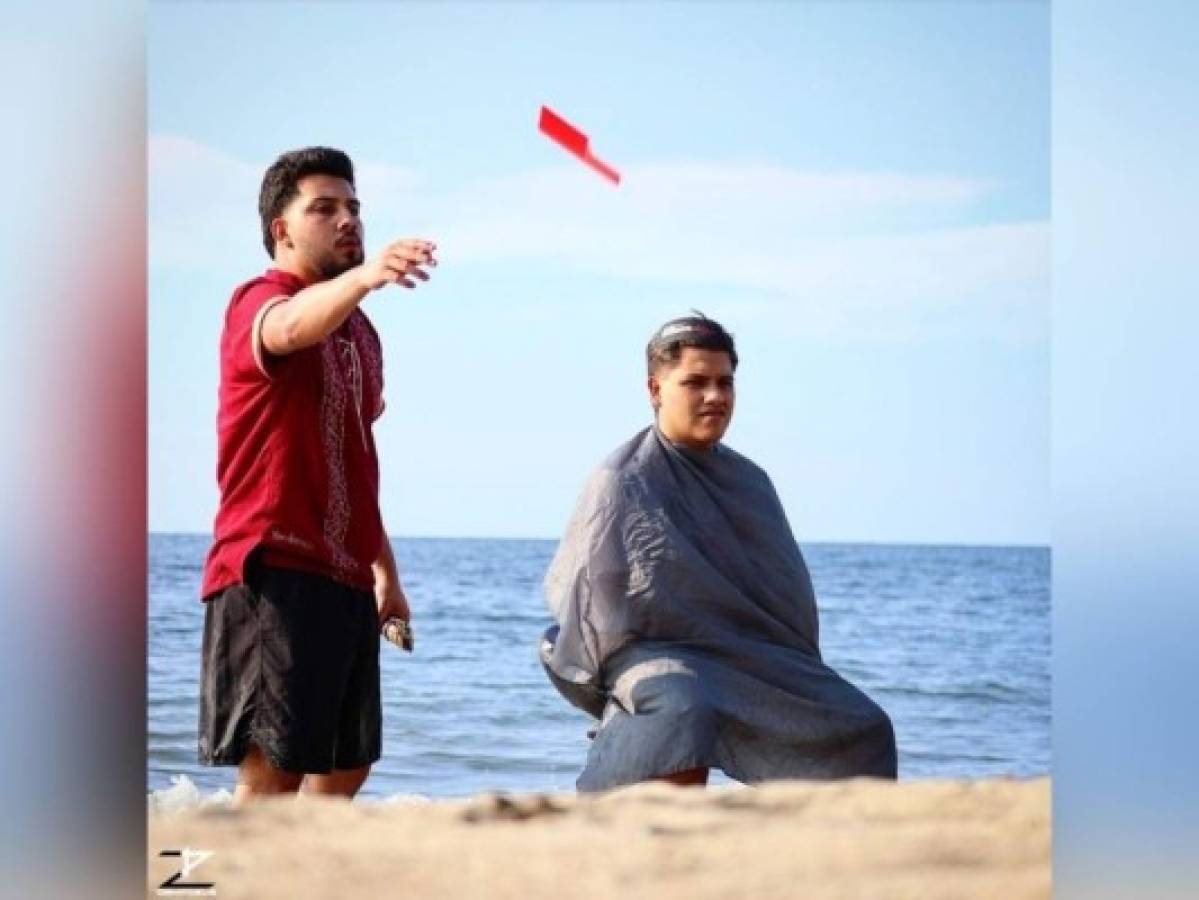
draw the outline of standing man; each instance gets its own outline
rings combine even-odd
[[[433,242],[417,239],[397,240],[366,261],[352,161],[340,150],[316,147],[284,153],[265,171],[259,201],[263,241],[274,266],[233,291],[221,336],[217,474],[221,496],[201,589],[205,607],[199,724],[199,758],[203,764],[239,766],[235,800],[298,791],[354,797],[381,752],[381,707],[378,657],[380,623],[394,616],[407,623],[410,613],[378,506],[379,469],[371,425],[384,409],[381,344],[360,304],[370,292],[394,283],[411,289],[429,277],[424,267],[436,265]]]

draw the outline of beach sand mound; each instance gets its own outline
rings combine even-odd
[[[159,857],[164,848],[215,851],[183,881],[213,882],[221,899],[399,897],[426,900],[618,898],[871,898],[1000,898],[1011,900],[1050,897],[1050,780],[1026,780],[880,782],[868,779],[831,783],[779,782],[761,786],[697,790],[652,783],[598,797],[547,795],[491,795],[425,804],[356,802],[302,798],[265,801],[239,809],[212,807],[149,816],[147,897],[179,868],[179,857]]]

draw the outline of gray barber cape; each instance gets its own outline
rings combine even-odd
[[[545,589],[558,632],[543,647],[542,658],[551,677],[567,697],[601,719],[578,783],[579,791],[598,791],[698,767],[718,768],[742,783],[777,778],[831,779],[865,775],[895,778],[897,766],[894,732],[886,712],[821,661],[817,613],[810,577],[773,485],[761,468],[721,443],[707,452],[676,446],[651,426],[618,448],[589,479],[546,576]]]

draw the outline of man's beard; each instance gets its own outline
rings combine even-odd
[[[316,260],[316,267],[323,280],[330,280],[359,265],[363,262],[364,254],[360,248],[348,259],[335,252],[327,254]]]

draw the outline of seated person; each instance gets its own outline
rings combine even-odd
[[[648,387],[656,422],[613,451],[588,481],[544,581],[548,602],[556,622],[542,641],[542,659],[553,682],[569,700],[600,719],[578,790],[598,791],[656,778],[682,784],[704,784],[713,766],[742,783],[781,778],[832,779],[860,776],[897,777],[894,731],[886,712],[821,661],[816,608],[810,576],[771,481],[759,467],[720,442],[733,415],[736,354],[732,337],[716,322],[699,315],[670,321],[655,334],[647,347]]]

